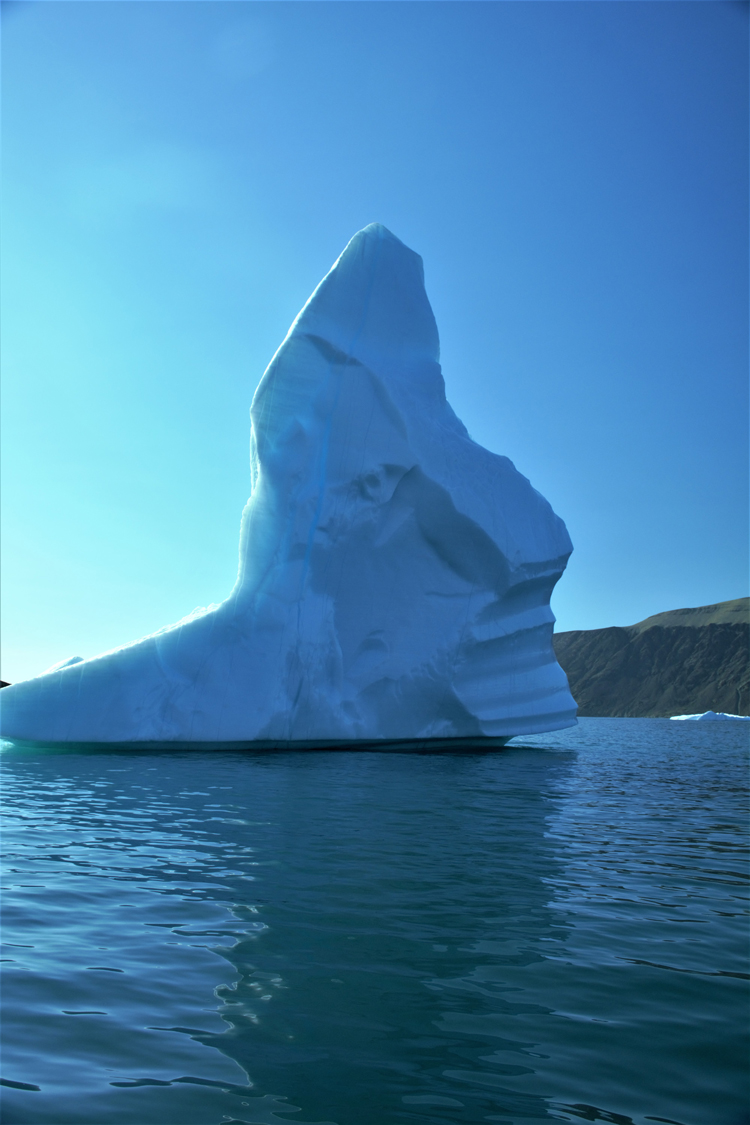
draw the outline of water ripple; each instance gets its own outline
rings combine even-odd
[[[4,754],[4,1125],[214,1125],[269,1125],[294,1119],[300,1125],[427,1125],[490,1122],[608,1121],[620,1125],[739,1125],[746,1120],[747,878],[747,730],[649,720],[584,720],[577,730],[536,738],[496,755],[65,753],[11,749]]]

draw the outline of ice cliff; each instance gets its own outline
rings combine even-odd
[[[474,443],[446,400],[436,324],[425,293],[422,260],[382,226],[375,223],[356,234],[299,314],[259,383],[251,408],[252,492],[241,518],[239,576],[228,599],[129,645],[90,659],[69,662],[1,691],[4,737],[56,743],[262,744],[396,741],[484,736],[497,739],[567,727],[575,722],[575,705],[553,653],[550,596],[572,549],[565,525],[510,461]]]

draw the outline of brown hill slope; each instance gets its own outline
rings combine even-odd
[[[553,638],[556,655],[566,673],[581,716],[665,716],[711,710],[750,715],[750,599],[745,598],[716,605],[661,613],[631,627],[557,633]]]

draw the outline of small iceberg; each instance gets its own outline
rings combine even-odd
[[[717,713],[710,710],[701,714],[691,714],[670,716],[671,720],[695,720],[702,721],[725,720],[731,720],[750,721],[750,716],[744,716],[726,713]]]

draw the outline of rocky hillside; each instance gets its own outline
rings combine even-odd
[[[744,598],[709,606],[671,611],[655,615],[633,626],[558,633],[554,637],[555,653],[569,680],[581,716],[666,716],[711,710],[750,715],[750,599]]]

